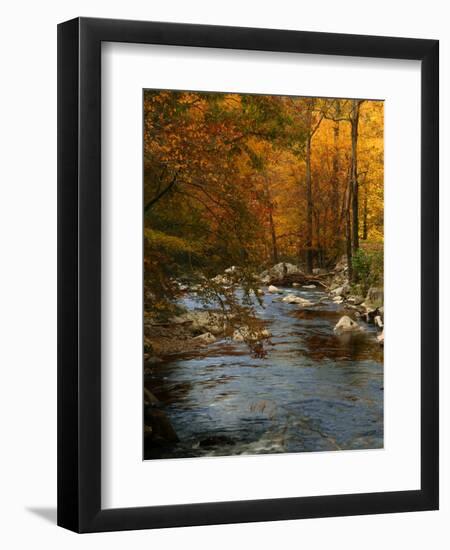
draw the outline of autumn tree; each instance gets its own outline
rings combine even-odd
[[[242,278],[234,282],[252,291],[252,277],[262,269],[280,261],[300,263],[308,273],[316,266],[332,268],[340,255],[347,254],[350,272],[353,266],[353,256],[360,246],[377,248],[383,242],[383,103],[378,101],[190,92],[147,90],[144,95],[144,203],[146,291],[148,311],[171,311],[177,302],[180,281],[203,288],[209,300],[214,292],[223,298],[227,290],[209,282],[230,266],[237,266]]]

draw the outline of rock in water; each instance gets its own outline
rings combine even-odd
[[[145,424],[151,428],[152,440],[159,443],[169,443],[178,441],[177,435],[173,427],[165,413],[161,410],[150,406],[151,407],[145,407],[144,414]]]
[[[251,289],[249,291],[249,295],[251,296],[255,295],[259,296],[263,296],[265,294],[263,290],[259,288],[255,290]]]
[[[239,328],[234,331],[232,337],[234,341],[243,342],[244,340],[251,341],[255,341],[270,338],[270,333],[267,329],[251,331],[249,327],[245,326]]]
[[[348,316],[343,316],[338,322],[334,328],[335,333],[352,332],[358,332],[364,329],[355,321]]]
[[[384,325],[383,326],[383,321],[380,315],[376,315],[374,319],[374,324],[381,329],[382,329]]]
[[[274,285],[270,285],[268,288],[268,292],[274,294],[282,294],[283,292],[283,291],[279,289],[275,286]]]
[[[303,288],[308,289],[315,289],[316,287],[316,285],[312,284],[308,284],[310,285],[303,285]]]
[[[384,330],[377,336],[377,340],[380,344],[380,345],[384,346]]]
[[[153,407],[158,406],[161,404],[160,402],[152,392],[146,388],[144,386],[144,405],[148,405]]]
[[[297,296],[293,294],[289,294],[287,295],[281,299],[282,302],[289,303],[293,303],[291,304],[297,303]]]
[[[314,304],[308,300],[300,297],[293,294],[288,294],[288,295],[282,298],[282,302],[288,303],[291,304],[298,304],[302,306],[310,306]]]

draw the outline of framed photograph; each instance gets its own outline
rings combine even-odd
[[[438,509],[438,41],[430,40],[165,23],[77,18],[58,26],[58,525],[79,532],[89,532],[429,510]]]

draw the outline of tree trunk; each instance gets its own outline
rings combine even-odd
[[[351,175],[352,197],[352,243],[353,251],[356,251],[359,247],[359,196],[358,198],[359,191],[358,187],[357,164],[358,127],[360,105],[361,101],[355,99],[352,103],[351,128]]]
[[[352,233],[351,214],[352,192],[352,183],[350,180],[347,190],[347,201],[345,214],[346,228],[346,252],[347,256],[348,274],[349,280],[351,283],[353,279],[352,252]]]
[[[322,255],[321,232],[321,220],[319,212],[316,211],[314,217],[315,229],[316,239],[314,255],[316,267],[322,267],[323,261]]]
[[[312,273],[313,265],[312,247],[313,231],[313,207],[312,192],[311,169],[311,136],[309,132],[306,141],[305,153],[306,171],[305,175],[306,183],[307,205],[307,237],[306,241],[307,255],[307,273]]]
[[[332,201],[333,205],[332,216],[332,226],[336,236],[339,234],[339,210],[338,206],[340,201],[339,198],[339,136],[340,130],[339,121],[335,121],[333,130],[334,142],[334,150],[332,166]],[[337,116],[339,116],[339,111],[337,111]]]
[[[270,206],[269,211],[269,221],[271,234],[272,248],[272,252],[273,262],[274,264],[278,264],[279,260],[277,244],[277,240],[275,228],[272,211],[272,206]]]
[[[368,234],[368,195],[367,182],[364,182],[364,187],[363,185],[364,191],[363,213],[363,233],[362,238],[364,241],[367,240]]]
[[[305,155],[305,179],[306,187],[307,209],[306,248],[307,255],[306,260],[306,265],[307,273],[312,273],[313,265],[312,242],[313,244],[313,206],[312,187],[311,164],[311,150],[313,114],[312,112],[314,107],[314,99],[308,99],[306,105],[306,132]]]
[[[274,203],[272,199],[269,183],[266,176],[264,179],[264,193],[267,206],[268,210],[268,217],[270,233],[271,245],[271,254],[273,263],[277,264],[279,261],[277,238],[274,219],[273,217],[274,207]]]

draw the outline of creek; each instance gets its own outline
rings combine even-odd
[[[347,314],[342,305],[336,305],[321,289],[285,288],[284,293],[296,294],[317,304],[307,308],[281,302],[281,296],[266,292],[262,298],[264,307],[257,307],[257,313],[265,322],[272,336],[264,358],[253,358],[245,343],[223,340],[188,353],[178,354],[154,366],[151,373],[145,377],[145,382],[163,403],[163,409],[181,441],[169,449],[158,449],[158,458],[163,458],[316,451],[331,451],[343,449],[371,449],[383,447],[383,350],[376,341],[374,328],[364,324],[365,331],[335,335],[333,328],[342,315]],[[191,310],[199,306],[194,295],[184,298],[184,305]]]

